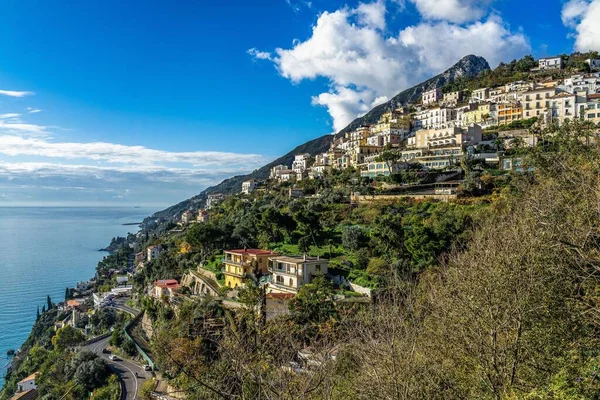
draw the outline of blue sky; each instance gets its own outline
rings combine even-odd
[[[127,204],[167,205],[184,199],[229,176],[253,170],[303,142],[338,129],[373,106],[409,86],[438,73],[471,52],[485,56],[492,65],[531,53],[537,57],[589,48],[598,50],[597,33],[591,24],[600,9],[600,0],[543,1],[485,0],[385,0],[361,2],[286,0],[264,0],[259,2],[151,1],[37,1],[15,0],[0,3],[0,103],[0,205]]]

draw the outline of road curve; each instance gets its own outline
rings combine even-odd
[[[84,348],[96,354],[105,360],[109,366],[117,375],[122,383],[122,400],[134,400],[138,399],[137,394],[139,388],[144,381],[151,378],[150,372],[144,371],[143,367],[129,360],[124,360],[119,357],[119,361],[113,361],[108,358],[109,354],[102,353],[102,349],[107,348],[110,337],[108,337],[85,346]],[[137,372],[138,377],[134,376]]]

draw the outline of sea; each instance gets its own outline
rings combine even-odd
[[[113,237],[137,232],[138,226],[122,224],[140,222],[158,209],[132,207],[72,207],[68,208],[50,207],[29,208],[7,207],[0,207],[0,387],[2,387],[6,369],[10,361],[6,354],[10,349],[17,350],[28,336],[36,316],[36,309],[46,304],[46,296],[50,295],[54,302],[64,301],[65,288],[74,286],[79,281],[88,280],[94,276],[96,264],[108,253],[98,250],[107,246]]]

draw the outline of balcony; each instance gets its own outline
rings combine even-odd
[[[237,261],[225,259],[223,262],[226,264],[233,265],[237,266],[244,267],[250,266],[250,263],[246,261]]]
[[[226,275],[228,275],[240,278],[245,278],[246,274],[244,273],[240,273],[229,271],[226,269],[222,272]]]
[[[270,272],[276,274],[282,274],[295,277],[297,276],[301,277],[302,275],[301,273],[299,274],[296,273],[296,271],[292,272],[287,269],[283,268],[281,269],[276,267],[270,266],[268,268],[269,273]]]

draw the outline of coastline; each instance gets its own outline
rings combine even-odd
[[[4,388],[7,382],[5,378],[13,366],[14,362],[28,352],[27,343],[34,330],[35,324],[35,304],[43,305],[41,298],[49,294],[57,305],[63,303],[61,294],[65,287],[75,287],[78,281],[84,281],[94,277],[98,262],[113,251],[109,246],[99,250],[92,250],[89,243],[95,241],[93,232],[100,233],[95,240],[98,241],[98,237],[111,238],[111,231],[119,235],[127,236],[124,226],[130,227],[139,223],[123,223],[125,218],[138,222],[142,215],[147,215],[152,210],[131,210],[127,207],[116,207],[117,212],[107,217],[95,215],[91,217],[92,229],[79,215],[73,218],[75,223],[69,222],[70,225],[80,225],[79,230],[84,232],[83,236],[79,234],[84,240],[69,243],[70,250],[76,255],[70,254],[71,260],[62,267],[62,261],[49,262],[55,268],[59,268],[60,276],[53,280],[64,283],[53,284],[51,289],[48,293],[48,280],[44,280],[46,286],[36,284],[36,280],[26,279],[28,286],[27,294],[32,290],[35,296],[27,295],[28,303],[34,303],[33,310],[30,305],[23,309],[23,301],[16,299],[5,299],[5,303],[10,306],[14,304],[19,306],[19,317],[9,314],[5,314],[4,326],[17,318],[22,326],[17,333],[13,328],[11,332],[13,337],[20,335],[18,342],[3,334],[5,340],[0,359],[0,391]],[[62,251],[54,248],[47,250],[52,257]],[[29,267],[26,275],[21,274],[21,283],[25,276],[35,274]],[[21,208],[32,214],[37,214],[39,210]],[[95,222],[107,220],[114,222],[110,225]],[[14,350],[14,355],[7,356],[6,350]],[[9,226],[11,220],[3,219],[5,226]],[[23,326],[26,321],[32,321],[27,324],[27,329]],[[23,264],[22,257],[17,257],[19,262]],[[98,257],[98,251],[106,253]],[[81,251],[86,252],[83,258]],[[72,259],[80,260],[72,263]],[[27,313],[23,319],[23,312]],[[60,255],[54,258],[61,259]],[[44,267],[47,272],[50,268]],[[103,209],[97,213],[103,213]],[[100,226],[100,232],[96,228]],[[21,290],[21,297],[24,295]],[[83,207],[79,209],[87,209]]]

